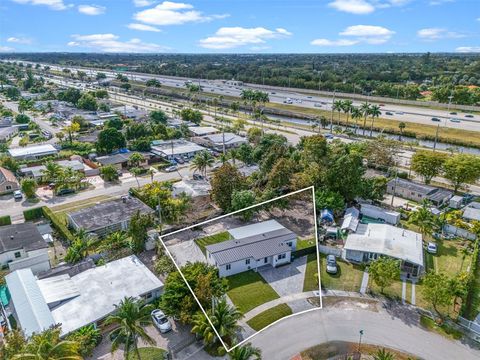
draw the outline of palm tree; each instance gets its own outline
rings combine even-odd
[[[395,360],[395,358],[394,354],[389,352],[384,348],[378,350],[377,351],[374,355],[373,353],[373,359],[376,360]]]
[[[432,213],[430,209],[430,203],[426,200],[422,202],[422,206],[415,211],[410,214],[409,223],[417,226],[422,234],[424,236],[433,232],[435,227],[437,223],[435,217]]]
[[[230,158],[231,159],[232,159],[234,166],[236,160],[239,160],[239,150],[234,148],[233,148],[229,150],[228,154]]]
[[[379,117],[381,114],[380,107],[377,105],[372,105],[370,109],[369,114],[371,117],[372,118],[371,123],[370,133],[370,137],[372,137],[373,133],[373,131],[374,119]]]
[[[192,170],[200,172],[205,178],[206,176],[207,168],[213,166],[213,165],[215,161],[211,153],[205,150],[198,153],[196,155],[193,159],[190,167]]]
[[[50,160],[50,161],[46,162],[45,164],[45,168],[46,169],[42,170],[42,174],[45,178],[45,180],[49,183],[56,182],[58,177],[59,177],[62,172],[62,169],[60,165]]]
[[[135,178],[137,183],[137,187],[140,188],[140,184],[138,179],[139,178],[137,177],[143,173],[143,169],[138,167],[134,167],[129,170],[131,174],[133,174]]]
[[[333,111],[337,111],[338,113],[338,118],[337,125],[341,124],[340,123],[340,116],[341,112],[343,109],[343,101],[341,100],[337,100],[333,102],[332,109]]]
[[[365,136],[366,125],[367,117],[370,113],[370,109],[371,105],[367,102],[366,102],[360,106],[360,112],[361,110],[363,117],[364,115],[363,130],[363,134],[361,135]]]
[[[400,130],[400,136],[399,140],[401,141],[402,140],[403,132],[406,127],[406,126],[405,122],[400,122],[398,125],[398,126]]]
[[[144,159],[143,155],[137,152],[135,152],[131,154],[128,161],[131,166],[134,167],[138,167],[144,160]]]
[[[261,358],[261,350],[252,346],[251,343],[247,343],[246,345],[240,346],[235,347],[232,351],[229,352],[229,356],[230,360],[260,360]]]
[[[353,119],[355,119],[355,134],[357,134],[358,124],[358,119],[362,117],[363,113],[362,113],[361,109],[357,108],[358,107],[353,107],[351,111],[352,120]]]
[[[346,115],[346,128],[348,131],[349,120],[349,116],[352,110],[353,106],[353,102],[350,100],[346,100],[344,101],[343,102],[342,109],[343,111]]]
[[[155,345],[155,341],[146,333],[144,326],[150,325],[152,321],[150,314],[153,308],[152,304],[144,305],[143,301],[134,299],[133,297],[126,297],[117,305],[115,305],[116,310],[113,315],[109,315],[105,322],[105,326],[113,325],[116,327],[110,332],[110,336],[113,340],[112,342],[111,353],[115,352],[123,341],[124,345],[124,358],[128,359],[130,352],[133,350],[139,360],[142,360],[138,348],[138,340],[140,339],[150,345]]]

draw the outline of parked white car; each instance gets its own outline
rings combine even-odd
[[[14,191],[13,195],[14,199],[19,200],[23,199],[23,195],[21,191],[19,190],[15,190],[17,191]]]
[[[172,330],[172,326],[166,315],[159,309],[156,309],[151,312],[151,315],[153,323],[158,330],[162,333],[166,333]]]
[[[436,254],[438,250],[438,248],[437,244],[433,243],[434,242],[429,242],[427,245],[427,252],[431,254]]]

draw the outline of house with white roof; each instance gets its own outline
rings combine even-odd
[[[221,277],[229,276],[252,269],[256,271],[259,267],[266,266],[276,267],[291,262],[292,256],[292,251],[296,250],[297,235],[279,223],[275,220],[269,220],[228,230],[231,239],[219,243],[206,246],[206,257],[208,263],[217,267]]]
[[[49,144],[45,144],[41,145],[35,145],[18,148],[14,148],[7,150],[10,156],[17,160],[32,159],[36,159],[48,156],[54,155],[54,156],[58,155],[58,151],[53,145]]]
[[[408,277],[417,277],[422,273],[424,266],[422,236],[420,233],[386,224],[378,224],[370,223],[368,224],[359,224],[355,233],[349,234],[344,245],[345,254],[345,258],[350,261],[358,263],[367,263],[377,259],[381,256],[386,256],[400,260],[402,273]]]
[[[106,264],[88,269],[72,276],[65,274],[39,279],[34,276],[30,269],[18,270],[6,276],[6,283],[12,298],[6,310],[16,317],[19,327],[27,337],[47,329],[53,325],[60,324],[62,330],[60,335],[64,336],[84,326],[91,324],[97,325],[109,315],[115,312],[115,306],[126,297],[140,298],[150,302],[159,297],[163,291],[163,284],[136,256],[132,255]]]

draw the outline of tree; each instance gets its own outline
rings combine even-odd
[[[362,116],[363,115],[362,110],[356,107],[353,107],[351,111],[352,120],[353,119],[355,119],[355,134],[357,134],[358,124],[358,118],[359,120]]]
[[[142,214],[138,210],[132,217],[129,224],[128,233],[131,238],[131,248],[134,253],[138,253],[144,250],[145,246],[145,242],[148,236],[147,233],[148,229],[153,225],[153,219],[151,215],[147,214]]]
[[[225,212],[229,211],[231,208],[233,191],[243,190],[244,185],[244,179],[238,169],[229,163],[225,163],[215,172],[211,180],[212,192],[212,197],[216,204]]]
[[[332,110],[338,112],[338,118],[337,125],[340,125],[340,116],[341,112],[343,109],[343,101],[341,100],[337,100],[333,102],[332,106]]]
[[[375,283],[376,285],[380,287],[380,292],[383,293],[385,287],[392,285],[394,281],[400,279],[400,264],[398,260],[392,258],[386,257],[381,257],[376,260],[370,263],[368,270],[369,275]]]
[[[166,125],[167,123],[168,118],[166,114],[161,110],[155,110],[150,112],[149,117],[151,121],[157,124],[162,124]]]
[[[15,118],[15,122],[19,124],[28,124],[30,121],[30,117],[24,114],[18,114]]]
[[[137,183],[137,187],[140,188],[140,184],[138,178],[144,171],[142,168],[137,167],[133,167],[129,169],[130,173],[135,177]]]
[[[124,123],[121,119],[117,118],[114,118],[109,120],[105,123],[105,127],[110,128],[114,128],[118,130],[121,130],[123,127]]]
[[[72,123],[64,128],[68,135],[69,141],[71,144],[73,141],[73,134],[79,131],[80,129],[80,124],[76,122],[72,122]]]
[[[228,353],[230,360],[261,360],[261,350],[252,346],[250,342],[246,344],[241,346],[236,347]]]
[[[96,100],[94,96],[89,93],[84,93],[79,99],[77,104],[77,108],[90,111],[96,111],[98,107],[97,101]]]
[[[152,346],[155,345],[155,341],[148,335],[144,328],[146,326],[152,324],[151,313],[153,306],[149,304],[145,305],[142,300],[137,300],[132,297],[126,297],[117,305],[115,305],[115,310],[114,314],[108,316],[105,322],[105,326],[114,326],[115,328],[110,332],[110,336],[113,340],[111,349],[112,353],[117,350],[122,342],[124,343],[124,358],[128,359],[132,350],[136,355],[138,360],[142,360],[138,348],[138,339]]]
[[[446,160],[446,155],[440,152],[426,151],[418,151],[411,157],[411,169],[419,175],[423,177],[425,183],[428,184],[430,183],[432,178],[439,175],[441,172],[444,164]]]
[[[328,209],[338,214],[342,212],[345,208],[345,202],[343,197],[339,193],[327,190],[318,190],[315,194],[315,203],[317,209]]]
[[[106,74],[101,72],[97,72],[96,76],[96,80],[102,80],[107,78]]]
[[[436,217],[432,213],[430,209],[431,204],[426,200],[424,200],[421,207],[417,208],[418,209],[411,213],[408,222],[411,224],[416,225],[419,229],[423,236],[430,234],[434,231],[437,225]]]
[[[363,125],[363,134],[361,135],[365,136],[366,126],[367,117],[370,113],[370,110],[371,106],[367,101],[360,106],[360,110],[364,118]]]
[[[181,109],[180,115],[183,121],[188,121],[194,123],[198,125],[202,122],[203,118],[203,116],[201,112],[197,110],[189,109],[191,108]]]
[[[117,168],[114,167],[116,166],[110,165],[105,165],[100,168],[100,173],[104,181],[111,182],[118,180],[119,176]]]
[[[399,139],[401,142],[403,134],[404,130],[406,127],[406,123],[404,122],[400,122],[398,125],[400,131],[400,135]]]
[[[102,337],[100,330],[92,325],[88,325],[79,329],[72,333],[67,336],[67,340],[75,342],[79,344],[79,351],[82,356],[87,357],[91,356],[96,346],[98,346],[101,341]]]
[[[384,348],[377,350],[377,352],[373,354],[373,360],[395,360],[395,356],[394,354],[389,352]]]
[[[241,210],[253,205],[256,203],[256,199],[255,194],[252,190],[242,190],[238,191],[233,191],[232,196],[231,210],[234,211]],[[243,210],[240,214],[243,221],[250,221],[255,211],[254,209],[249,209],[247,210]]]
[[[353,102],[350,100],[344,100],[342,104],[342,109],[343,111],[346,115],[346,129],[348,129],[349,123],[349,116],[351,113],[353,106]]]
[[[142,154],[135,152],[131,154],[128,161],[131,167],[137,167],[144,161],[145,161],[144,157]]]
[[[161,84],[159,80],[155,79],[150,79],[146,81],[146,86],[149,87],[161,87]]]
[[[423,285],[422,292],[425,299],[427,301],[431,304],[436,313],[442,318],[442,315],[439,308],[442,306],[446,306],[450,305],[453,300],[453,296],[454,296],[451,285],[452,285],[451,279],[444,273],[435,273],[435,271],[430,271],[423,277]]]
[[[22,191],[28,199],[31,199],[35,197],[36,193],[36,187],[37,185],[35,179],[26,178],[21,181],[21,187]]]
[[[14,101],[18,100],[20,98],[21,94],[20,90],[16,87],[8,87],[6,91],[6,97]]]
[[[46,181],[49,183],[55,183],[62,172],[62,169],[60,165],[50,160],[45,163],[45,168],[42,172],[43,177],[45,177]]]
[[[444,177],[451,182],[454,187],[455,193],[461,187],[469,183],[473,183],[480,178],[480,160],[477,156],[465,154],[457,154],[457,155],[448,157],[444,164]]]
[[[126,147],[126,140],[121,132],[113,128],[107,128],[103,130],[98,134],[97,149],[105,153],[111,153],[112,151],[120,149]]]
[[[198,152],[192,160],[190,167],[194,172],[199,171],[205,178],[207,173],[207,168],[212,167],[215,161],[211,153],[205,150],[205,151]]]
[[[369,114],[370,115],[372,120],[371,119],[370,136],[371,138],[373,134],[373,127],[375,118],[378,118],[381,114],[380,107],[377,105],[372,105],[370,109]]]
[[[127,93],[131,88],[131,84],[127,82],[123,82],[120,86],[120,88],[126,91]]]

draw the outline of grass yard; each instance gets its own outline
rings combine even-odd
[[[308,239],[302,240],[298,239],[297,242],[296,250],[299,250],[304,249],[310,247],[316,246],[315,239],[316,238],[311,238],[313,239]]]
[[[264,328],[270,324],[284,317],[292,314],[291,308],[286,304],[280,304],[267,310],[257,315],[251,319],[247,321],[248,325],[255,330],[258,331]]]
[[[195,242],[199,247],[203,253],[204,255],[206,252],[206,246],[222,242],[230,239],[230,235],[227,231],[219,233],[209,236],[208,236],[201,238],[195,240]]]
[[[303,289],[304,292],[311,291],[319,290],[318,281],[318,277],[317,254],[308,254],[307,257],[306,271],[305,274]]]
[[[463,334],[459,331],[450,327],[445,324],[444,324],[440,326],[432,319],[423,315],[422,315],[420,319],[420,324],[425,328],[430,331],[436,332],[437,333],[443,336],[453,340],[458,340],[462,338]]]
[[[265,281],[261,275],[251,270],[249,271],[230,276],[226,278],[228,282],[229,289],[227,293],[229,297],[235,305],[241,312],[245,313],[264,303],[277,299],[279,296],[269,284]]]
[[[147,347],[143,348],[139,348],[139,352],[141,359],[142,360],[164,360],[167,353],[166,351],[160,348],[152,347]],[[130,352],[128,356],[128,360],[136,360],[139,358],[138,357],[134,352]]]
[[[337,274],[333,275],[326,272],[326,255],[320,253],[320,280],[322,288],[334,290],[352,291],[359,292],[363,275],[363,270],[360,266],[344,262],[337,259],[337,264],[338,270]]]

